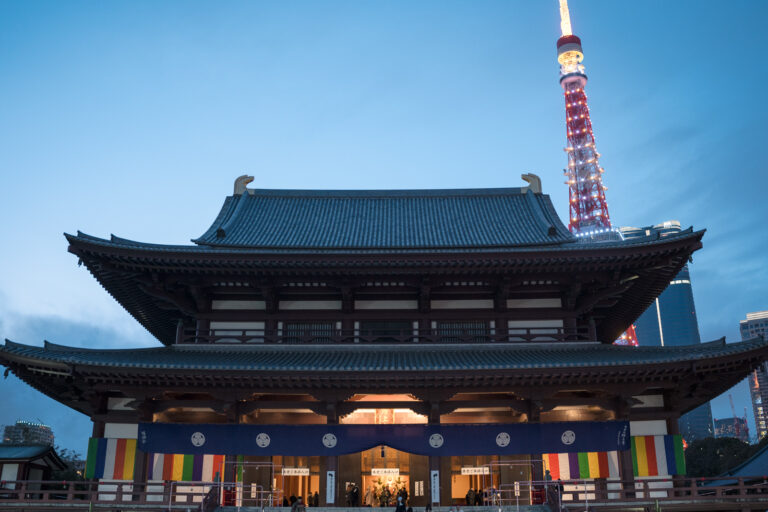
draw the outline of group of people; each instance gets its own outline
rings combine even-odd
[[[305,505],[302,496],[296,496],[292,495],[289,497],[283,497],[282,507],[291,507],[291,512],[304,512],[307,505],[311,507],[318,507],[320,503],[319,493],[316,490],[314,493],[309,495],[307,504]]]
[[[408,500],[408,492],[404,484],[400,487],[383,485],[379,491],[373,486],[368,486],[364,499],[364,506],[373,507],[377,507],[401,506],[406,507]]]
[[[346,487],[346,507],[358,507],[360,502],[360,490],[357,484],[352,483],[348,483]]]
[[[470,488],[465,496],[466,503],[465,501],[466,506],[481,506],[483,503],[483,494],[480,489],[476,490],[472,488]]]

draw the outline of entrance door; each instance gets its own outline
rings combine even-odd
[[[410,454],[383,445],[361,453],[360,469],[363,485],[361,489],[361,504],[376,507],[394,507],[397,503],[398,496],[405,498],[408,506],[422,506],[426,504],[423,489],[428,477],[428,457]],[[416,481],[421,481],[421,486],[417,485]]]

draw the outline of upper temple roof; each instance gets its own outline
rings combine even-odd
[[[432,190],[372,190],[358,191],[260,190],[247,189],[244,193],[227,197],[217,218],[208,230],[194,242],[201,246],[277,250],[320,250],[435,249],[502,248],[549,245],[575,242],[574,238],[557,216],[549,196],[533,192],[527,188]]]

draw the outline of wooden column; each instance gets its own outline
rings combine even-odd
[[[324,471],[321,464],[320,487],[320,496],[321,502],[328,506],[340,506],[343,502],[343,495],[339,491],[340,487],[339,470],[339,457],[335,455],[330,455],[325,457]],[[339,423],[337,402],[329,402],[326,406],[326,423],[330,425],[335,425]],[[334,489],[335,496],[328,496],[327,471],[334,471],[336,482]]]
[[[594,319],[594,317],[590,316],[589,319],[588,327],[589,331],[589,341],[597,341],[596,327],[596,323]]]
[[[451,485],[450,464],[450,457],[444,457],[429,455],[429,484],[426,492],[429,503],[433,503],[432,498],[432,481],[431,477],[432,471],[440,471],[439,475],[440,489],[438,494],[440,497],[440,503],[446,504],[450,502]],[[440,402],[436,400],[429,402],[428,424],[433,425],[440,425]],[[445,464],[443,459],[448,459],[449,472],[443,471]]]
[[[679,408],[675,407],[669,393],[664,393],[664,406],[667,411],[674,412],[675,414],[669,416],[666,420],[667,434],[672,435],[680,435],[679,418]],[[672,475],[673,483],[673,487],[684,487],[685,483],[684,479],[686,475]]]
[[[542,457],[542,453],[536,453],[534,454],[530,454],[531,468],[531,478],[535,481],[540,481],[544,479],[544,469],[541,461]],[[540,404],[532,400],[531,399],[527,416],[528,423],[541,423],[541,415]]]
[[[196,336],[198,337],[202,336],[204,337],[209,335],[210,331],[210,320],[206,319],[198,318],[196,321]]]
[[[182,319],[178,319],[177,322],[175,338],[175,343],[178,344],[182,343],[184,335],[184,323]]]
[[[578,332],[577,323],[576,317],[572,316],[567,316],[563,318],[564,324],[564,332],[566,336],[571,335],[576,336]]]
[[[629,485],[634,481],[634,473],[632,460],[631,449],[618,451],[619,475],[624,489],[629,489]],[[630,415],[631,407],[629,404],[632,397],[618,397],[615,408],[615,420],[621,420],[630,421]],[[628,497],[634,497],[634,492],[624,494]],[[631,444],[631,437],[629,441]]]
[[[133,481],[135,485],[133,487],[135,492],[139,492],[145,489],[144,484],[150,479],[149,468],[150,467],[149,454],[138,449],[137,446],[133,464]],[[154,411],[150,400],[146,400],[136,409],[136,423],[151,423],[154,418]],[[133,500],[138,500],[140,495],[135,493]],[[141,437],[141,431],[137,434]]]
[[[103,438],[105,431],[105,422],[101,420],[96,420],[92,420],[93,424],[92,429],[92,433],[91,437],[98,438]]]

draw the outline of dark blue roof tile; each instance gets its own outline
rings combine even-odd
[[[549,196],[515,188],[498,189],[358,191],[248,190],[247,194],[228,197],[214,223],[195,243],[210,247],[285,249],[432,249],[500,248],[555,245],[574,242],[574,238],[558,218]]]
[[[758,339],[729,344],[721,340],[697,345],[666,347],[625,347],[592,343],[429,345],[275,345],[192,345],[139,349],[123,349],[111,350],[68,347],[46,343],[44,347],[19,344],[6,340],[5,346],[0,346],[0,361],[24,359],[27,363],[70,365],[97,367],[234,371],[266,371],[351,372],[477,370],[541,369],[643,365],[651,365],[687,361],[691,362],[748,352],[768,347],[768,340]]]

